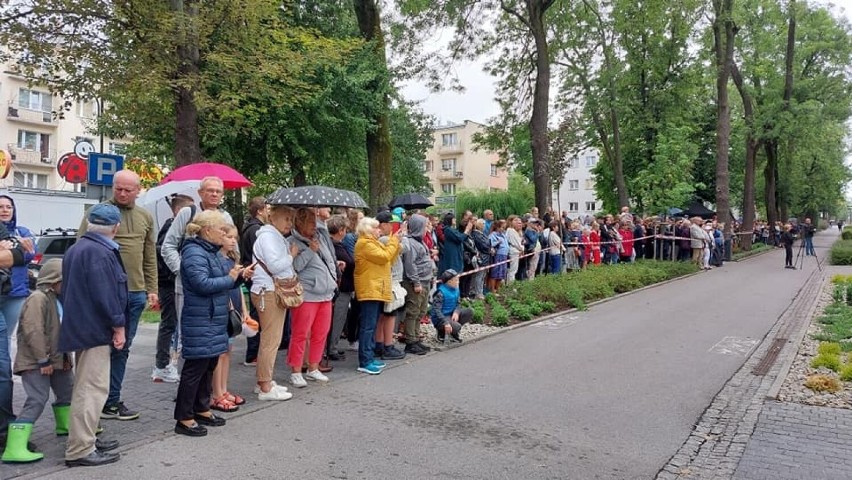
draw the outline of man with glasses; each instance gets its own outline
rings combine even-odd
[[[180,274],[180,251],[185,235],[186,227],[198,212],[206,210],[219,210],[224,216],[227,223],[233,224],[233,220],[229,213],[220,208],[224,194],[224,185],[221,179],[214,176],[202,178],[198,191],[200,202],[198,209],[193,205],[182,208],[175,216],[170,228],[163,241],[161,248],[161,255],[166,265],[175,275],[175,305],[177,321],[177,331],[180,332],[180,322],[183,304],[183,289]]]
[[[119,246],[120,256],[128,277],[128,303],[127,322],[125,331],[126,341],[121,349],[111,348],[110,359],[110,380],[109,393],[101,414],[102,419],[134,420],[139,418],[139,412],[126,407],[121,398],[121,391],[131,347],[141,315],[147,305],[157,305],[158,278],[157,274],[156,241],[157,228],[152,216],[146,209],[136,206],[135,202],[140,190],[140,177],[130,170],[121,170],[115,174],[113,182],[113,198],[106,203],[116,206],[121,214],[120,226],[114,240]],[[86,234],[88,223],[84,218],[78,231],[78,237]]]

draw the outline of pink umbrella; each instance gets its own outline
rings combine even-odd
[[[176,169],[163,178],[160,185],[173,181],[200,180],[211,175],[220,178],[223,182],[225,189],[236,189],[251,186],[252,182],[234,169],[224,164],[210,163],[205,162],[186,165]]]

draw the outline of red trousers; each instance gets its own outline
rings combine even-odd
[[[287,365],[296,368],[301,368],[303,361],[306,340],[310,335],[309,357],[307,361],[311,364],[319,363],[322,358],[328,333],[331,325],[332,305],[331,301],[323,302],[305,302],[301,305],[291,310],[291,335],[287,358]]]

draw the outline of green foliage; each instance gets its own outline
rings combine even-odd
[[[840,285],[835,285],[832,293],[832,297],[835,302],[843,302],[845,298],[845,290],[844,286]]]
[[[841,368],[839,374],[840,380],[848,382],[852,381],[852,363],[845,363]]]
[[[841,235],[841,239],[844,240],[852,240],[852,230],[847,227],[845,227],[842,232]]]
[[[821,353],[814,358],[811,362],[810,366],[815,369],[822,367],[829,369],[836,372],[840,369],[841,363],[840,357],[838,355],[826,354]]]
[[[471,309],[473,313],[472,323],[478,324],[482,324],[486,316],[485,305],[481,300],[475,300],[465,299],[462,301],[462,305]]]
[[[828,355],[840,355],[842,351],[840,343],[830,342],[821,342],[818,348],[818,353]]]
[[[740,251],[732,254],[732,261],[739,261],[759,253],[768,251],[773,250],[773,246],[761,243],[757,243],[752,245],[750,250],[746,251]]]
[[[499,303],[492,306],[491,313],[492,314],[491,321],[491,325],[496,326],[507,326],[509,323],[509,311]]]
[[[491,209],[494,213],[496,218],[505,218],[513,214],[519,215],[527,212],[534,204],[534,190],[532,184],[526,179],[517,174],[511,173],[509,179],[509,187],[507,191],[461,191],[456,198],[456,211],[461,212],[468,210],[480,214],[487,209]]]
[[[830,262],[833,265],[852,265],[852,240],[839,240],[832,245],[829,256]]]
[[[852,306],[840,302],[836,302],[829,305],[824,309],[823,314],[816,318],[816,322],[820,325],[820,332],[811,335],[813,339],[824,342],[831,342],[832,344],[839,345],[843,351],[852,351]]]

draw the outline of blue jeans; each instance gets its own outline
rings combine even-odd
[[[13,413],[12,402],[13,393],[12,372],[12,365],[9,348],[9,333],[6,327],[6,322],[4,317],[0,314],[0,434],[5,434],[9,422],[14,421],[15,417]]]
[[[0,316],[4,317],[6,325],[6,335],[11,338],[15,331],[15,327],[17,326],[22,307],[25,302],[27,297],[22,297],[0,296]]]
[[[562,269],[562,259],[561,254],[549,254],[549,274],[560,274]]]
[[[141,314],[145,307],[147,302],[147,293],[143,291],[137,291],[133,292],[129,292],[128,301],[128,315],[127,322],[125,326],[125,333],[126,341],[123,349],[118,350],[111,346],[110,363],[110,383],[106,406],[115,406],[120,402],[121,390],[131,346],[136,333]]]
[[[383,302],[375,301],[360,301],[360,312],[359,349],[359,367],[365,367],[372,362],[374,358],[375,338],[375,333],[377,321],[382,308]]]
[[[813,238],[811,237],[804,237],[805,250],[805,254],[808,255],[816,255],[815,252],[813,244]]]

